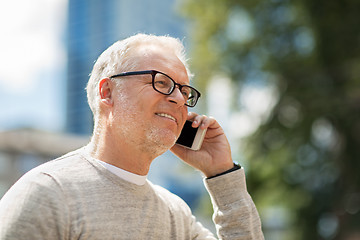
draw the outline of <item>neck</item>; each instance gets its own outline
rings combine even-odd
[[[137,145],[133,143],[126,138],[119,138],[114,136],[110,130],[106,129],[97,129],[94,134],[90,142],[87,147],[87,150],[91,156],[95,158],[120,168],[129,172],[134,173],[140,175],[147,175],[149,171],[150,165],[153,159],[158,156],[153,156],[149,153],[140,149]]]

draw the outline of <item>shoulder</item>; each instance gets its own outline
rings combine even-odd
[[[161,200],[165,202],[171,209],[176,210],[180,210],[187,214],[192,214],[190,208],[184,200],[177,195],[162,187],[158,185],[150,183],[151,187],[153,188],[155,192]]]
[[[169,199],[177,201],[183,201],[180,197],[173,193],[161,186],[151,183],[150,184],[150,185],[158,195],[165,198],[165,199]]]
[[[88,163],[85,158],[83,154],[83,148],[76,150],[68,153],[58,158],[45,163],[29,171],[29,174],[38,173],[42,172],[43,173],[54,174],[78,169],[88,165]]]
[[[71,154],[41,165],[31,170],[22,176],[7,192],[0,201],[0,218],[3,219],[0,229],[0,239],[3,233],[11,236],[15,239],[54,239],[55,235],[61,233],[66,232],[71,213],[68,202],[71,196],[63,190],[67,182],[66,175],[71,167],[70,162],[77,161],[76,154]],[[54,229],[61,230],[60,232],[55,231]]]
[[[85,156],[83,148],[70,152],[56,159],[47,162],[31,170],[25,174],[22,178],[27,179],[35,179],[39,177],[43,178],[44,175],[48,176],[48,177],[58,181],[64,181],[69,180],[73,181],[82,176],[90,171],[94,171],[94,166]]]
[[[86,160],[81,153],[81,149],[74,151],[69,153],[63,156],[45,163],[34,168],[25,174],[13,185],[9,191],[13,191],[16,189],[22,192],[26,191],[27,192],[47,192],[47,190],[53,192],[61,186],[63,182],[72,180],[70,179],[75,176],[80,174],[88,168],[90,164]]]

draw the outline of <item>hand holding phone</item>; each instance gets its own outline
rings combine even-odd
[[[175,144],[171,149],[174,154],[189,165],[199,170],[207,177],[211,177],[228,170],[232,168],[233,164],[230,145],[224,132],[224,131],[218,122],[213,118],[205,115],[201,115],[191,112],[188,115],[188,119],[195,122],[190,122],[186,123],[183,132],[194,131],[195,133],[195,137],[186,138],[190,141],[186,144],[182,143],[182,139],[178,139],[178,143],[185,145],[187,147],[180,146],[179,144]],[[192,125],[201,126],[200,129],[192,128]],[[205,133],[201,128],[206,129],[206,142],[204,139],[205,137]],[[197,149],[199,151],[194,151],[188,148]],[[200,137],[197,141],[196,136]],[[204,140],[202,146],[201,144],[202,140]]]
[[[206,132],[207,129],[193,128],[192,126],[192,122],[188,120],[187,120],[177,141],[176,140],[176,144],[183,146],[190,149],[195,150],[195,151],[200,149],[205,136]]]

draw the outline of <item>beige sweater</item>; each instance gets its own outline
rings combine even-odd
[[[23,176],[6,194],[0,201],[0,239],[37,239],[129,239],[184,239],[215,239],[213,235],[197,221],[184,201],[166,190],[147,181],[145,185],[139,186],[125,181],[113,174],[96,161],[85,157],[81,149],[53,161],[44,164],[32,170]],[[254,204],[246,190],[244,173],[242,169],[208,180],[204,180],[214,206],[214,220],[218,233],[218,237],[222,239],[263,239],[259,217]]]

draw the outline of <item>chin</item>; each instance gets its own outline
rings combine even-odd
[[[160,140],[162,141],[156,141],[152,142],[151,147],[147,150],[152,153],[153,157],[154,158],[155,158],[161,155],[167,151],[175,144],[176,140],[174,141],[164,141],[164,139]]]
[[[173,132],[167,129],[160,129],[154,130],[149,131],[147,135],[147,138],[150,143],[151,141],[154,149],[158,149],[158,151],[163,153],[170,149],[175,143],[177,139],[177,135]]]
[[[175,143],[177,139],[177,137],[174,133],[170,134],[159,136],[158,141],[156,141],[158,144],[163,146],[167,148],[167,150],[171,148]]]

